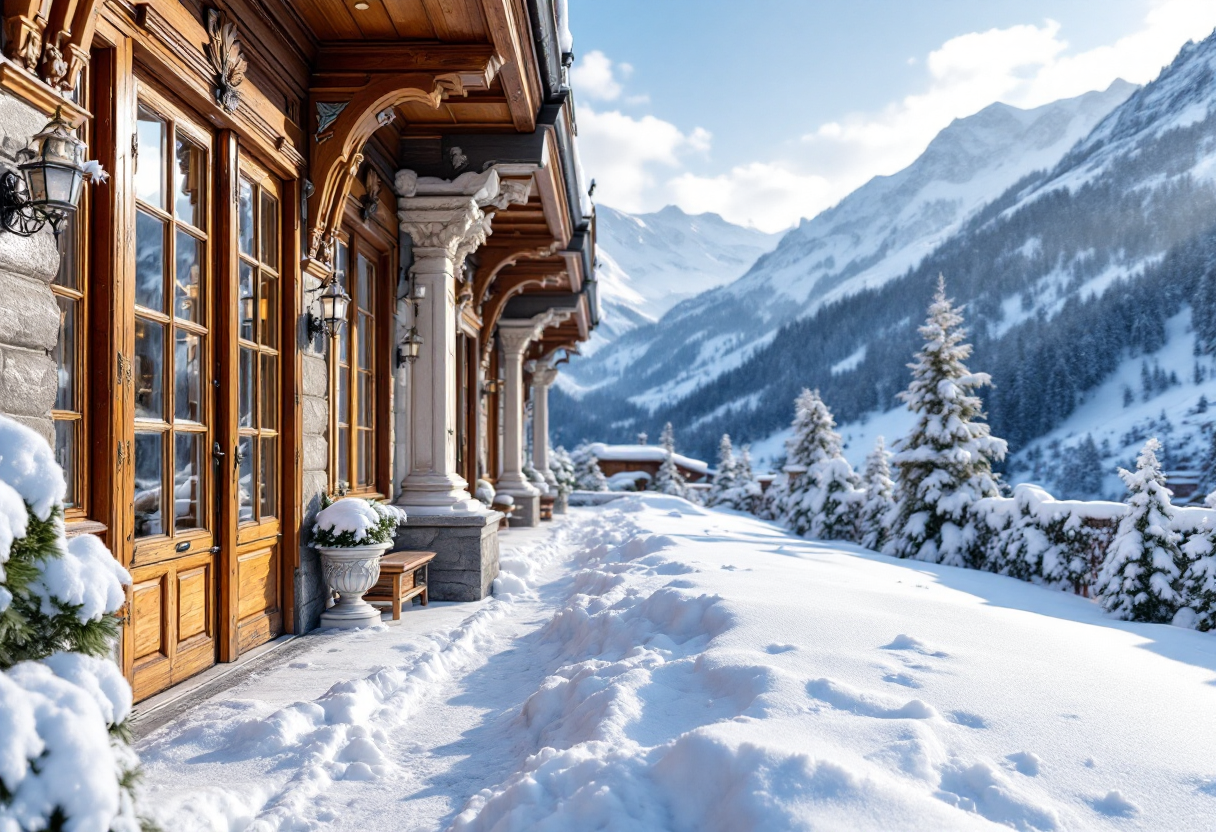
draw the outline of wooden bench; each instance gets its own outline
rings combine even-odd
[[[499,522],[499,530],[508,529],[510,517],[517,508],[514,504],[508,505],[496,502],[492,506],[493,510],[500,512],[504,515]]]
[[[393,620],[399,620],[403,604],[420,595],[422,606],[428,605],[428,565],[436,556],[436,552],[418,551],[401,551],[384,555],[380,561],[380,577],[378,583],[364,595],[364,600],[374,604],[392,604]]]
[[[543,521],[551,521],[553,518],[553,514],[556,498],[551,495],[541,495],[539,503],[539,509],[540,515],[539,519]]]

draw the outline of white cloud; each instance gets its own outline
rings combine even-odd
[[[936,134],[956,118],[968,116],[996,101],[1027,108],[1106,87],[1118,77],[1138,84],[1150,81],[1188,39],[1201,40],[1216,27],[1216,3],[1211,0],[1156,0],[1139,29],[1113,43],[1080,52],[1070,51],[1065,31],[1053,20],[965,34],[948,40],[927,56],[909,59],[910,72],[924,72],[924,88],[876,112],[853,113],[824,124],[804,137],[794,154],[734,166],[726,172],[698,176],[685,168],[689,153],[709,154],[712,137],[700,127],[687,132],[655,116],[632,117],[615,110],[603,112],[584,106],[579,109],[580,145],[588,171],[598,180],[597,198],[626,211],[650,211],[673,202],[691,213],[714,211],[733,221],[776,231],[827,208],[875,175],[892,173],[912,162]],[[638,104],[648,102],[645,94],[622,95],[632,67],[614,62],[601,52],[591,52],[571,73],[580,99]]]
[[[618,64],[614,73],[614,63],[601,51],[595,50],[586,54],[578,64],[570,70],[570,79],[579,96],[592,100],[613,101],[620,97],[623,88],[615,77],[618,71],[624,78],[632,74],[632,67],[628,64]]]

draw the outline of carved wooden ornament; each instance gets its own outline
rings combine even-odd
[[[240,101],[238,89],[245,77],[247,63],[242,54],[235,25],[228,21],[225,12],[210,7],[206,12],[206,26],[209,36],[205,51],[215,73],[214,81],[216,85],[215,96],[217,102],[226,112],[233,112],[238,108]]]

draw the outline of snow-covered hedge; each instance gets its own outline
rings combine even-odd
[[[83,536],[67,541],[63,521],[64,476],[45,440],[32,430],[0,416],[0,831],[53,829],[134,832],[140,829],[133,793],[138,761],[125,739],[132,698],[131,689],[111,657],[128,576],[97,537]]]

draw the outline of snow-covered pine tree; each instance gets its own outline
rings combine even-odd
[[[557,486],[559,500],[566,497],[578,487],[574,463],[570,455],[563,446],[558,446],[550,450],[549,467]]]
[[[710,506],[716,506],[724,503],[724,496],[734,488],[736,476],[736,462],[731,441],[729,435],[724,433],[720,439],[717,464],[712,484],[707,496],[706,504]]]
[[[1128,488],[1127,510],[1109,547],[1099,575],[1097,589],[1104,607],[1121,618],[1138,621],[1165,623],[1170,621],[1182,602],[1178,587],[1186,563],[1179,545],[1179,534],[1172,530],[1174,510],[1157,455],[1161,446],[1157,438],[1149,438],[1139,455],[1135,473],[1120,468],[1119,474]]]
[[[574,464],[574,475],[578,488],[585,491],[603,492],[610,490],[607,479],[598,465],[598,460],[587,443],[577,446],[572,456]]]
[[[976,500],[999,495],[998,477],[992,472],[992,462],[1005,458],[1006,441],[993,437],[984,419],[981,398],[972,392],[991,383],[988,373],[972,373],[964,363],[971,353],[971,345],[964,343],[963,317],[946,296],[944,280],[941,276],[926,322],[919,330],[925,344],[910,367],[914,376],[908,390],[899,395],[918,418],[910,434],[898,443],[892,460],[896,468],[896,509],[891,538],[883,550],[888,554],[959,566],[977,566],[976,527],[970,522],[969,508]]]
[[[674,431],[672,425],[669,421],[663,429],[660,439],[660,443],[664,453],[664,459],[657,472],[651,486],[651,490],[661,493],[681,497],[687,497],[687,489],[685,481],[675,462]]]
[[[1181,582],[1182,602],[1193,612],[1192,623],[1195,628],[1205,632],[1216,629],[1216,530],[1205,523],[1203,527],[1191,534],[1181,547],[1187,563]]]
[[[792,424],[793,435],[787,443],[789,465],[805,469],[802,473],[796,471],[784,497],[783,521],[796,533],[823,539],[852,540],[856,538],[856,508],[854,491],[858,483],[856,476],[843,456],[841,438],[835,430],[835,419],[817,391],[804,390],[795,401],[795,418]]]
[[[763,489],[755,477],[752,466],[749,445],[744,445],[736,460],[735,473],[735,484],[729,500],[730,506],[735,509],[753,514],[759,514],[764,495]]]
[[[865,495],[859,518],[861,535],[860,544],[866,548],[880,552],[889,537],[889,520],[895,505],[894,488],[889,465],[890,454],[885,447],[884,438],[880,435],[876,441],[875,447],[867,457],[862,479]]]
[[[129,577],[98,538],[87,534],[67,540],[63,523],[64,476],[46,439],[11,419],[0,418],[0,828],[139,830],[134,791],[138,760],[125,739],[132,691],[111,656]]]

